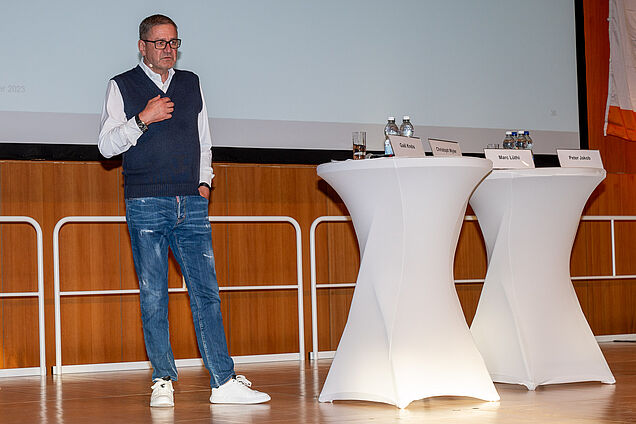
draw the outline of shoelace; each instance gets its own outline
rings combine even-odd
[[[167,381],[160,378],[159,378],[155,380],[155,382],[151,388],[153,390],[157,389],[155,388],[160,388],[164,390],[170,390],[174,391],[174,390],[171,386],[167,384],[169,382]]]
[[[235,380],[240,383],[244,385],[249,388],[252,384],[245,376],[241,375],[236,375]]]

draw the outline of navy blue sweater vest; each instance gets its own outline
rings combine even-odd
[[[198,77],[193,72],[176,70],[168,90],[165,94],[152,82],[139,66],[114,77],[123,98],[126,117],[130,119],[142,111],[150,99],[159,95],[170,98],[174,103],[174,110],[170,119],[150,124],[148,130],[138,139],[137,144],[123,154],[124,194],[125,198],[189,195],[197,195],[200,175],[200,145],[198,129],[198,115],[202,108],[202,101]]]

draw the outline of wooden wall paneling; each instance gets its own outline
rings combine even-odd
[[[597,198],[592,198],[593,202],[589,212],[583,211],[587,214],[594,215],[625,215],[624,204],[626,200],[622,197],[622,187],[625,183],[625,178],[626,174],[622,174],[608,173],[605,180],[601,184],[597,201],[593,201]]]
[[[465,318],[468,326],[470,326],[475,315],[479,301],[483,285],[482,283],[463,283],[455,285]]]
[[[328,246],[329,282],[333,284],[342,283],[352,283],[356,282],[360,264],[360,250],[352,222],[325,223],[328,233]],[[346,323],[354,291],[352,288],[340,288],[338,289],[329,289],[329,299],[330,319],[329,332],[330,350],[336,350]],[[329,197],[328,206],[328,215],[348,215],[349,213],[341,199],[331,188],[327,192]]]
[[[293,228],[289,224],[269,223],[265,224],[233,224],[228,226],[229,240],[228,250],[230,279],[229,284],[253,285],[288,284],[296,280],[296,269],[293,262],[288,260],[288,256],[295,257],[295,236]],[[290,206],[282,196],[281,185],[291,183],[283,180],[281,174],[281,167],[272,166],[231,167],[227,170],[228,200],[228,215],[289,215]]]
[[[582,221],[578,228],[586,228],[585,235],[586,250],[585,261],[585,271],[584,275],[596,276],[597,275],[611,275],[612,271],[611,252],[611,236],[610,223],[606,222]]]
[[[169,297],[169,320],[171,344],[174,356],[177,359],[195,358],[200,357],[194,327],[193,320],[189,303],[189,297],[188,293],[172,293]]]
[[[570,261],[570,272],[571,276],[579,276],[588,275],[587,257],[590,246],[588,246],[588,230],[590,226],[599,224],[592,222],[586,222],[582,221],[579,225],[572,249]]]
[[[18,223],[6,223],[0,225],[0,291],[5,292],[16,292],[37,291],[38,287],[37,282],[37,238],[35,229],[28,224]]]
[[[136,294],[120,295],[121,312],[123,327],[121,337],[122,341],[121,356],[121,361],[143,361],[148,360],[145,349],[139,301],[139,296]]]
[[[234,355],[243,355],[292,352],[298,350],[297,297],[294,291],[254,291],[229,294],[230,352]],[[295,236],[293,228],[285,223],[252,224],[231,224],[227,226],[228,236],[227,252],[228,258],[228,285],[251,285],[294,284],[297,280],[295,268]],[[280,166],[242,166],[227,168],[227,206],[229,215],[290,215],[289,205],[285,205],[280,185],[290,183],[282,179]]]
[[[454,279],[482,279],[486,277],[487,263],[487,255],[484,241],[478,221],[464,221],[458,241],[454,262]],[[455,285],[456,290],[468,325],[472,323],[477,307],[483,285],[482,283],[460,283]],[[472,210],[468,213],[466,214],[473,214]]]
[[[617,275],[636,275],[636,221],[632,221],[628,222],[615,222],[616,258],[616,271]]]
[[[583,280],[573,280],[572,283],[580,305],[583,312],[593,332],[593,333],[597,334],[594,329],[595,327],[592,322],[596,323],[598,320],[598,314],[595,315],[594,304],[593,306],[594,299],[591,298],[590,293],[590,285],[594,284],[596,280],[585,281]]]
[[[112,224],[69,223],[61,228],[59,237],[60,257],[60,286],[62,291],[120,289],[118,228]],[[66,336],[63,340],[63,364],[69,364],[119,361],[121,356],[121,313],[118,296],[90,296],[86,297],[61,298],[62,331]],[[118,215],[117,170],[106,170],[98,164],[69,163],[51,167],[52,186],[49,194],[54,201],[56,219],[73,215]]]
[[[609,45],[597,40],[603,32],[608,35],[608,23],[599,17],[608,17],[609,8],[608,3],[595,0],[583,0],[585,56],[588,128],[589,147],[596,149],[603,132],[604,108],[600,107],[603,96],[599,82],[605,79],[607,87],[608,70],[599,64],[604,63],[609,67]],[[608,94],[605,87],[605,96]]]
[[[91,296],[63,297],[61,302],[62,308],[62,359],[63,365],[94,363],[108,363],[121,361],[122,345],[122,325],[119,296],[113,295]]]
[[[589,303],[588,312],[589,310],[588,321],[595,335],[614,334],[632,334],[636,333],[636,299],[636,280],[616,280],[598,281],[590,282],[588,288],[590,298],[594,300]]]
[[[312,321],[311,310],[310,248],[309,243],[311,226],[315,219],[321,216],[328,215],[327,205],[330,200],[330,191],[325,189],[328,185],[317,175],[315,165],[302,170],[306,183],[296,189],[300,192],[286,194],[296,201],[294,216],[298,221],[303,232],[303,258],[304,294],[305,349],[308,353],[312,348],[312,341],[313,335],[311,325]],[[316,280],[318,284],[329,282],[329,273],[328,250],[326,223],[322,223],[316,227],[315,240]],[[329,289],[318,289],[316,293],[317,299],[319,350],[330,349],[329,337],[330,317]],[[296,178],[292,175],[283,174],[283,178]]]
[[[623,208],[622,209],[622,214],[627,215],[636,216],[636,173],[622,175],[622,182],[620,186],[621,190],[620,194],[622,201]]]
[[[39,366],[38,302],[36,298],[8,298],[2,299],[1,304],[2,317],[1,321],[2,341],[0,345],[2,349],[2,359],[1,368],[35,367]]]
[[[339,284],[356,282],[360,259],[359,251],[352,224],[348,222],[326,222],[317,227],[317,234],[324,235],[318,241],[324,256],[318,258],[317,267],[320,272],[320,278],[317,278],[318,283]],[[341,336],[348,314],[353,292],[353,288],[318,289],[319,346],[321,350],[335,350]]]
[[[323,288],[316,291],[317,315],[318,337],[318,347],[320,351],[329,350],[333,350],[331,339],[331,321],[332,317],[331,304],[331,289],[327,289]],[[318,280],[321,285],[321,280]]]
[[[232,293],[229,297],[230,352],[234,355],[293,352],[298,350],[297,295],[293,290]],[[289,224],[233,224],[228,226],[228,252],[229,258],[228,285],[294,284],[297,280],[295,261],[290,259],[296,256],[295,232]],[[297,213],[298,204],[309,201],[306,194],[298,191],[304,184],[311,184],[315,179],[315,172],[311,167],[291,166],[283,170],[281,166],[235,166],[227,169],[228,215],[286,215],[294,217]]]
[[[630,222],[616,223],[616,248],[617,274],[636,274],[636,234],[636,221],[628,221]],[[636,174],[621,174],[620,194],[622,201],[622,214],[632,216],[636,216]],[[632,144],[636,147],[636,142]],[[636,157],[636,150],[634,154]]]
[[[119,245],[119,231],[116,224],[104,223],[97,224],[69,223],[60,229],[60,283],[61,291],[119,289],[121,285]],[[119,295],[103,296],[62,297],[62,304],[63,364],[108,362],[121,361],[122,333],[123,325]],[[53,185],[48,193],[54,201],[56,218],[74,215],[117,215],[119,211],[119,197],[117,169],[105,169],[100,164],[68,163],[53,165],[51,174]]]
[[[5,300],[1,298],[0,303],[0,334],[2,335],[0,338],[0,354],[1,352],[0,361],[0,368],[9,368],[5,364],[5,356],[7,356],[5,352],[4,339],[4,327],[6,321],[4,317],[4,306]],[[29,366],[36,366],[34,362],[34,364],[29,364]],[[0,247],[0,255],[2,254],[1,245]],[[8,347],[7,350],[8,353]]]
[[[324,182],[316,173],[316,166],[301,166],[291,168],[283,167],[282,179],[294,183],[282,185],[283,196],[287,203],[293,207],[290,211],[290,215],[297,219],[303,232],[303,270],[304,312],[305,346],[306,352],[312,349],[311,314],[310,263],[309,236],[311,225],[315,219],[328,214],[327,207],[329,200],[329,193],[322,190]],[[324,262],[327,246],[324,235],[317,240],[317,248],[316,257],[317,261]],[[320,278],[316,281],[325,281],[321,276],[328,276],[328,269],[324,265],[318,264],[318,270]],[[322,327],[328,327],[324,323]],[[319,331],[323,330],[319,325]]]
[[[608,18],[609,6],[608,1],[583,0],[585,40],[586,82],[587,100],[588,140],[590,149],[599,149],[608,175],[591,197],[584,211],[587,215],[624,215],[631,214],[630,199],[634,199],[633,186],[634,161],[635,144],[610,136],[604,136],[603,131],[609,72],[609,57]],[[589,323],[595,334],[611,334],[634,333],[634,280],[615,280],[611,281],[577,281],[574,285]],[[608,271],[607,265],[600,265],[599,260],[607,263],[609,251],[605,243],[598,231],[609,230],[590,223],[588,228],[582,225],[576,240],[572,260],[572,268],[577,274],[583,271]],[[623,262],[632,263],[627,257],[618,257],[617,269],[629,269]],[[623,244],[622,236],[618,236],[617,243]],[[629,171],[631,175],[622,174]],[[631,196],[625,192],[631,192]]]
[[[122,320],[121,343],[121,361],[143,361],[148,360],[145,350],[138,294],[129,294],[119,296]],[[138,289],[139,287],[134,265],[127,223],[115,224],[118,231],[118,254],[120,259],[118,271],[120,275],[121,289]],[[126,212],[123,187],[124,179],[121,173],[121,167],[117,167],[118,205],[117,216],[125,216]]]
[[[0,318],[0,328],[2,352],[0,367],[7,368],[34,366],[39,366],[38,319],[38,304],[36,298],[5,298],[1,301]],[[28,224],[13,223],[0,225],[0,292],[37,292],[37,262],[36,231]]]
[[[215,261],[215,267],[217,274],[217,280],[219,287],[228,285],[228,269],[229,265],[228,244],[228,227],[232,224],[222,223],[212,223],[212,238]],[[221,216],[228,215],[227,192],[227,166],[220,166],[214,165],[215,177],[212,182],[213,190],[211,194],[209,209],[210,215],[217,216]],[[228,347],[230,345],[229,340],[231,332],[229,328],[230,323],[229,314],[229,296],[227,292],[220,292],[221,300],[221,308]]]
[[[487,256],[485,246],[479,225],[477,221],[464,221],[460,234],[454,260],[454,279],[474,279],[485,278],[487,266]]]
[[[347,320],[354,292],[354,288],[340,288],[336,289],[329,289],[330,307],[329,343],[323,350],[336,350],[345,327]]]
[[[610,223],[603,221],[582,221],[579,226],[579,230],[575,239],[571,261],[571,276],[588,276],[611,275],[612,271],[611,244],[611,236]]]
[[[215,262],[215,267],[219,286],[227,285],[228,277],[228,266],[229,256],[227,251],[228,235],[228,226],[231,224],[217,222],[211,224],[212,228],[212,239]],[[215,165],[214,167],[215,177],[212,183],[213,188],[211,194],[209,209],[209,214],[213,216],[224,216],[228,215],[227,191],[227,166]]]
[[[38,313],[37,299],[19,298],[17,299],[3,299],[1,323],[3,356],[0,366],[4,368],[35,366],[39,366]],[[45,209],[43,199],[45,187],[42,171],[43,166],[32,167],[20,162],[2,161],[0,165],[0,211],[1,215],[34,217],[43,227],[43,239],[46,255],[47,235],[42,219]],[[1,224],[0,229],[0,268],[3,291],[37,291],[36,242],[35,232],[26,224]]]
[[[625,168],[625,172],[632,175],[636,174],[636,142],[626,142],[625,161],[626,161]]]
[[[120,295],[122,321],[124,324],[122,330],[122,361],[143,361],[148,359],[145,350],[138,293],[137,294]],[[118,224],[119,236],[119,255],[121,259],[119,271],[121,274],[121,283],[122,289],[139,289],[138,280],[136,275],[130,242],[130,236],[126,224]],[[121,188],[121,208],[120,215],[125,215],[125,210],[123,198],[123,185]]]

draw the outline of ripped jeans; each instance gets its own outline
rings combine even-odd
[[[228,352],[221,313],[219,291],[216,276],[210,226],[208,219],[208,200],[197,195],[193,196],[126,198],[126,216],[130,237],[135,268],[139,282],[141,314],[146,351],[153,367],[152,379],[168,376],[175,381],[178,377],[170,342],[168,316],[168,247],[171,251],[179,264],[187,286],[196,336],[202,359],[211,376],[210,385],[214,388],[226,383],[234,374],[234,363]]]

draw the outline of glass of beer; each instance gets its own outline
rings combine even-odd
[[[364,159],[366,155],[366,131],[360,131],[352,133],[353,153],[353,159],[356,160],[360,159]]]

